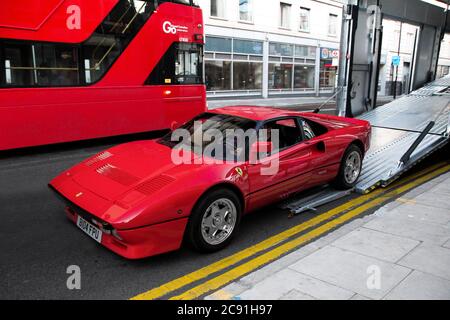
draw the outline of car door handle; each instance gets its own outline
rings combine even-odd
[[[318,141],[310,142],[312,141],[308,141],[304,143],[306,144],[306,145],[314,147],[319,151],[321,152],[325,152],[326,150],[326,146],[324,141]]]

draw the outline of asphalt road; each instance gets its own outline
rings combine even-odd
[[[105,141],[80,143],[40,149],[27,150],[20,153],[0,154],[0,299],[127,299],[212,263],[259,242],[269,237],[314,217],[317,213],[306,213],[292,218],[288,218],[288,213],[274,206],[250,215],[243,219],[241,230],[239,235],[230,247],[218,253],[205,255],[194,252],[187,248],[168,254],[139,261],[128,261],[110,252],[85,235],[67,220],[63,211],[64,207],[47,187],[48,182],[62,171],[88,157],[115,144],[129,140],[128,138]],[[82,289],[73,291],[67,289],[66,283],[68,276],[66,268],[74,264],[81,267]],[[432,164],[448,155],[448,148],[421,164],[422,168]],[[347,198],[321,208],[319,214],[352,198]]]

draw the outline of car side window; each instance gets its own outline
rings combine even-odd
[[[316,137],[316,135],[310,124],[303,119],[301,121],[301,125],[302,125],[305,137],[306,140],[310,140]]]
[[[262,129],[267,130],[267,138],[268,142],[273,142],[274,146],[278,146],[279,150],[282,150],[292,146],[302,141],[302,137],[300,128],[295,118],[286,118],[288,119],[277,120],[269,122],[264,125]],[[274,130],[277,130],[278,135],[279,139],[279,145],[274,140],[276,136]]]

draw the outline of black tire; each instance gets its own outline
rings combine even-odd
[[[226,189],[216,189],[203,196],[196,205],[189,219],[186,231],[185,238],[189,245],[193,247],[197,251],[205,253],[210,253],[220,251],[231,243],[238,231],[242,214],[242,206],[238,196],[233,191]],[[218,244],[211,244],[206,241],[202,233],[202,221],[205,214],[210,206],[221,199],[226,199],[232,202],[236,209],[236,217],[234,227],[229,236],[222,242]]]
[[[352,144],[346,150],[342,159],[338,175],[333,184],[337,189],[344,190],[354,188],[357,183],[361,173],[362,169],[363,156],[363,152],[359,146]],[[360,168],[359,173],[356,178],[353,182],[349,182],[346,176],[345,169],[346,171],[346,165],[347,161],[352,154],[353,156],[355,152],[359,154],[360,164]]]

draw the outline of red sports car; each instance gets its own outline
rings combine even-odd
[[[258,107],[227,107],[203,114],[158,140],[141,141],[120,145],[90,158],[60,175],[51,182],[50,187],[67,203],[66,214],[77,226],[99,243],[125,258],[138,259],[180,249],[184,239],[199,251],[208,252],[217,251],[228,245],[237,232],[241,218],[245,214],[283,199],[294,193],[319,185],[333,182],[338,188],[350,188],[355,185],[361,172],[363,158],[370,145],[371,128],[369,122],[332,116]],[[256,132],[256,140],[246,136],[244,144],[234,143],[224,137],[220,142],[218,136],[229,137],[232,132]],[[209,148],[214,142],[224,149]],[[184,134],[188,140],[180,139]]]

